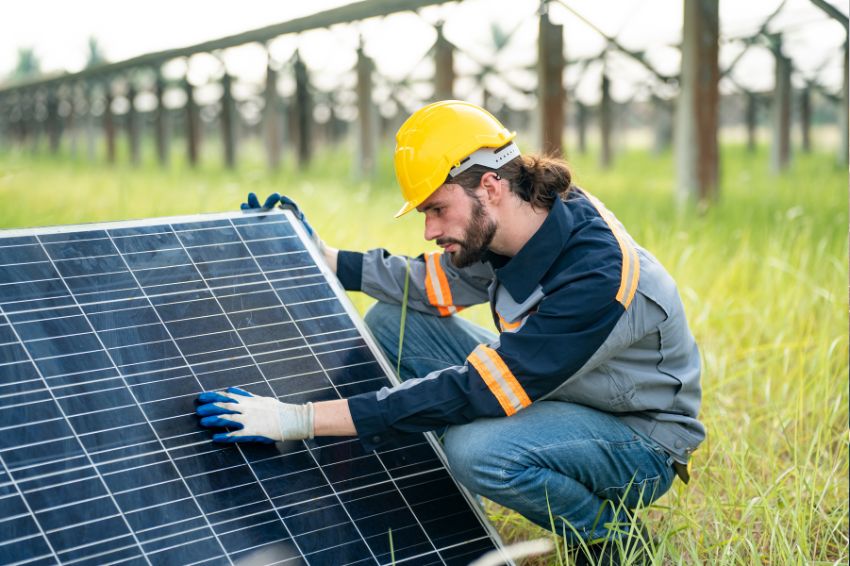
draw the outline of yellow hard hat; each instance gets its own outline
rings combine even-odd
[[[396,146],[394,156],[395,171],[405,203],[396,215],[398,217],[417,207],[444,183],[450,172],[480,148],[501,148],[515,138],[517,132],[510,132],[491,114],[477,105],[457,100],[447,100],[430,104],[416,111],[405,121],[396,134]],[[520,154],[517,148],[511,143],[513,151],[502,153],[499,163]],[[480,162],[488,165],[495,160],[488,159]]]

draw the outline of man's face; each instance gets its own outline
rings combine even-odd
[[[497,227],[478,197],[469,196],[460,185],[443,185],[416,209],[425,214],[425,240],[433,240],[447,252],[451,253],[452,263],[457,267],[466,267],[482,259],[494,237]]]

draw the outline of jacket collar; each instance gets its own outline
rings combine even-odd
[[[515,302],[522,303],[539,284],[561,252],[572,231],[573,223],[572,215],[563,201],[558,198],[540,228],[519,251],[516,255],[511,258],[490,252],[488,259],[494,266],[497,279],[507,290]]]

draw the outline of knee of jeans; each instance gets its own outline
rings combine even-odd
[[[503,487],[502,468],[504,457],[495,450],[493,444],[474,434],[475,422],[468,425],[454,426],[449,428],[445,436],[444,448],[451,471],[457,480],[471,491],[484,496],[490,496]]]
[[[369,309],[364,317],[364,320],[368,327],[373,333],[378,334],[383,329],[387,328],[397,332],[399,327],[401,316],[401,306],[382,302],[378,302]]]

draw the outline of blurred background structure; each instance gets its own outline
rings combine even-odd
[[[392,144],[392,134],[409,113],[433,99],[460,98],[484,105],[525,138],[524,149],[569,156],[597,143],[602,167],[614,167],[618,148],[637,138],[658,153],[674,147],[679,199],[709,203],[718,195],[718,135],[746,140],[749,151],[755,150],[761,129],[770,131],[771,171],[779,174],[790,164],[792,145],[807,153],[815,142],[834,146],[837,160],[848,163],[848,8],[825,0],[768,0],[732,6],[735,15],[722,12],[719,0],[649,1],[588,4],[579,0],[531,0],[511,3],[480,0],[365,0],[198,44],[138,55],[121,61],[106,62],[105,47],[90,37],[85,68],[41,71],[37,47],[19,45],[16,65],[0,87],[0,146],[30,147],[34,153],[67,151],[73,159],[140,162],[148,150],[164,168],[178,151],[194,166],[201,158],[203,146],[212,144],[226,167],[237,167],[244,145],[262,145],[269,168],[279,168],[285,151],[304,167],[319,145],[350,143],[357,149],[357,176],[367,179],[374,171],[378,147]]]

